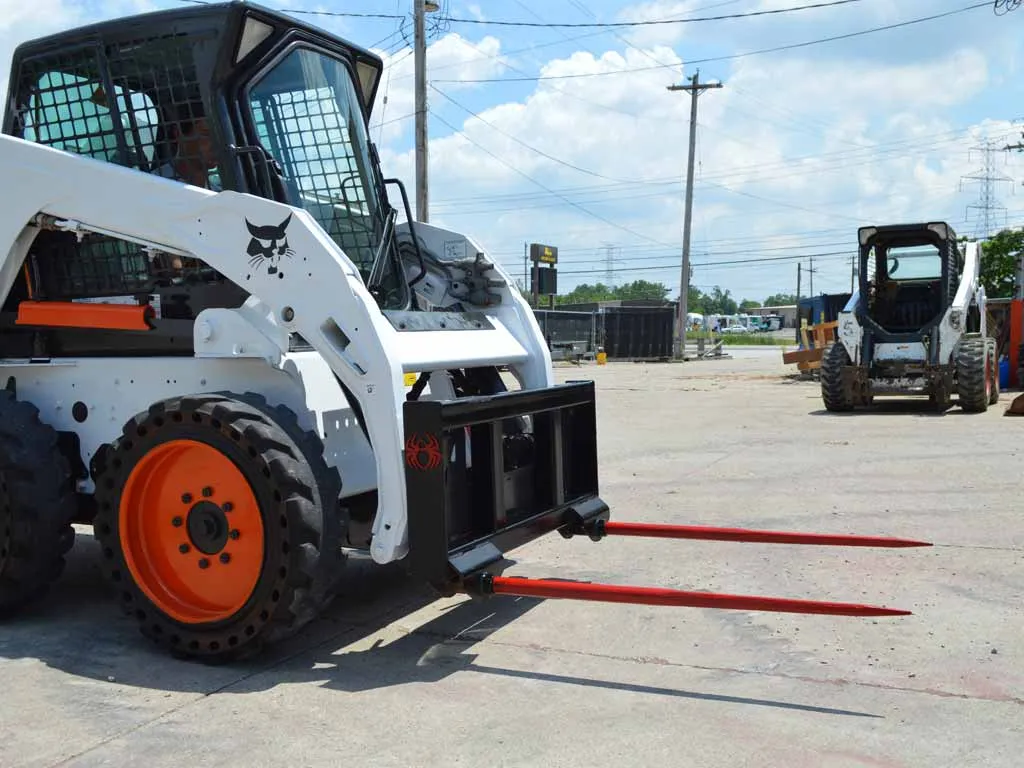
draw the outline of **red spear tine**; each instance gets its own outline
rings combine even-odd
[[[929,542],[887,537],[851,535],[820,534],[713,527],[620,522],[608,521],[603,524],[603,533],[610,535],[745,542],[811,545],[877,547],[892,547],[896,548],[933,546]]]
[[[626,586],[493,576],[487,590],[493,593],[545,598],[557,598],[609,602],[756,611],[865,617],[883,616],[912,615],[910,611],[855,604],[805,600],[683,591],[659,588]]]

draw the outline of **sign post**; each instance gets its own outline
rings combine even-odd
[[[538,307],[540,294],[549,296],[549,308],[554,309],[554,298],[557,293],[557,270],[555,266],[558,260],[558,249],[554,246],[532,243],[529,249],[530,259],[532,263],[532,273],[531,290],[534,308]],[[546,265],[542,269],[541,264]]]

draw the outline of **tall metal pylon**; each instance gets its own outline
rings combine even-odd
[[[1004,151],[1004,147],[999,147],[993,139],[986,139],[982,145],[971,148],[971,152],[979,152],[983,154],[984,166],[970,175],[961,178],[961,189],[964,181],[974,181],[980,184],[979,200],[967,206],[967,210],[975,209],[979,211],[975,235],[978,240],[985,240],[995,233],[997,211],[1003,211],[1004,223],[1006,209],[995,196],[995,186],[997,182],[1010,182],[1012,191],[1012,178],[996,171],[995,158],[997,153]]]

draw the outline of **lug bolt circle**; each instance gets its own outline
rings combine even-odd
[[[183,554],[187,554],[190,550],[190,548],[188,544],[182,543],[184,544],[179,545],[179,552]]]
[[[209,560],[205,558],[203,558],[199,560],[198,564],[201,569],[205,569],[209,567]]]
[[[232,503],[230,502],[225,502],[222,506],[223,511],[227,513],[232,511],[234,507]]]
[[[240,536],[240,531],[236,529],[234,529],[229,532],[229,537],[234,540],[237,540]]]
[[[172,525],[175,527],[181,527],[183,524],[183,519],[179,516],[175,516],[172,520]]]
[[[202,489],[202,495],[205,497],[211,497],[213,494],[213,488],[208,486]]]
[[[191,503],[193,498],[190,493],[184,493],[181,498],[182,503],[187,504]]]
[[[220,554],[219,558],[221,563],[226,564],[230,561],[230,557],[229,553],[225,552]]]

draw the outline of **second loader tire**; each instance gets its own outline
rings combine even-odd
[[[999,369],[998,349],[996,339],[988,338],[991,373],[991,393],[989,399],[989,405],[995,405],[999,402],[1000,392]]]
[[[71,524],[77,508],[74,480],[67,460],[59,449],[57,432],[39,419],[39,411],[30,403],[18,400],[10,390],[0,390],[0,617],[7,617],[43,597],[64,570],[66,555],[73,545],[76,536]]]
[[[971,335],[962,338],[956,348],[955,359],[958,392],[960,405],[965,412],[978,413],[985,412],[989,405],[992,389],[992,370],[989,359],[989,346],[986,340],[979,335]]]
[[[97,511],[93,529],[103,551],[104,570],[125,612],[136,619],[143,635],[176,655],[218,662],[249,656],[298,630],[316,616],[327,603],[335,572],[340,564],[341,528],[338,516],[336,473],[327,472],[317,435],[300,430],[294,416],[281,406],[270,407],[258,396],[217,393],[173,398],[159,402],[126,423],[121,436],[100,455],[95,466]]]
[[[823,356],[820,370],[821,392],[826,409],[831,412],[844,412],[853,411],[855,404],[852,398],[842,385],[841,374],[842,367],[850,364],[851,360],[844,346],[839,342],[831,342],[827,347]]]

